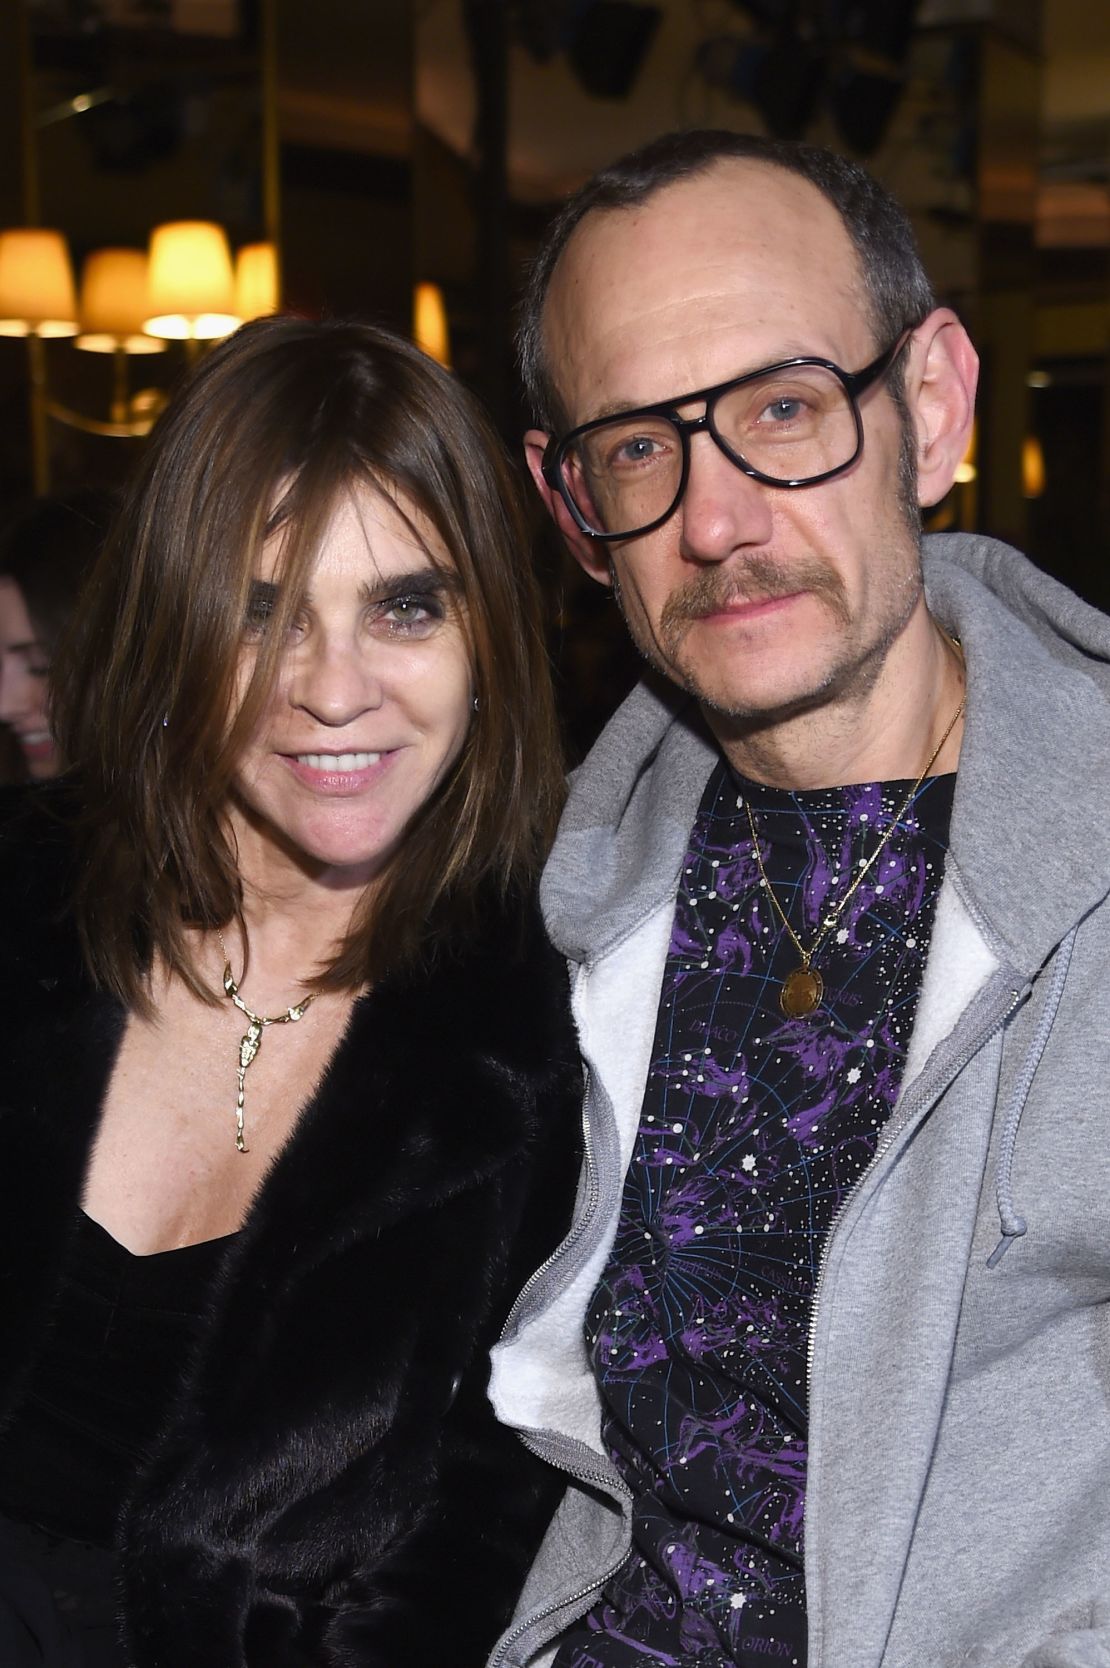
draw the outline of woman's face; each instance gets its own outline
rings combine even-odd
[[[327,872],[338,885],[361,885],[371,881],[402,839],[406,824],[444,777],[463,747],[472,712],[472,675],[462,620],[462,593],[438,536],[412,504],[360,485],[341,499],[324,533],[267,708],[240,759],[234,782],[238,845],[249,873],[252,853],[262,867],[290,860],[302,871]],[[255,587],[240,663],[240,692],[245,691],[275,592],[271,580],[280,550],[280,534],[267,547]]]
[[[30,776],[37,780],[57,775],[62,767],[52,736],[47,715],[47,681],[49,662],[44,646],[37,641],[19,585],[12,578],[0,577],[0,720],[9,726],[20,748]]]

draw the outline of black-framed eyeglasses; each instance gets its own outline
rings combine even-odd
[[[863,450],[863,428],[858,400],[889,371],[912,334],[911,326],[865,368],[852,374],[819,357],[796,357],[661,403],[591,420],[548,442],[541,465],[547,485],[561,496],[582,533],[599,540],[629,539],[654,530],[674,513],[686,490],[690,465],[690,436],[704,429],[727,458],[745,474],[770,486],[790,489],[819,484],[848,470]],[[679,407],[704,401],[704,412],[693,419],[681,416]]]

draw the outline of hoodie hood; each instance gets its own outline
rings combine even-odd
[[[1110,806],[1110,619],[1088,606],[1009,547],[992,539],[943,534],[923,540],[923,565],[928,606],[943,626],[960,639],[967,659],[968,702],[951,827],[949,874],[998,961],[1027,981],[1068,933],[1105,895],[1110,874],[1110,816],[1092,816],[1091,805]],[[587,963],[618,945],[675,887],[701,792],[719,754],[692,698],[661,681],[645,681],[626,699],[573,779],[568,806],[544,877],[541,898],[551,938],[572,961]],[[1051,828],[1053,861],[1030,864],[1030,850],[1043,851],[1045,823]],[[1030,689],[1035,691],[1033,724],[1028,721]]]
[[[655,679],[640,683],[616,711],[581,768],[573,775],[571,790],[541,884],[541,903],[552,942],[574,962],[588,962],[618,945],[663,897],[674,891],[697,803],[720,754],[693,700],[682,691]]]

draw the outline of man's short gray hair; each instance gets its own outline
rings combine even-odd
[[[543,313],[551,278],[574,230],[588,214],[638,206],[669,185],[705,173],[720,161],[746,159],[785,169],[812,183],[834,206],[856,250],[877,349],[894,340],[902,330],[921,323],[937,302],[922,264],[909,218],[894,198],[865,169],[837,153],[808,145],[721,130],[687,130],[659,137],[601,170],[567,200],[549,229],[530,270],[522,300],[517,345],[522,379],[536,420],[547,432],[556,432],[570,420],[562,410],[544,348]],[[901,407],[902,373],[899,363],[888,378],[888,388]]]

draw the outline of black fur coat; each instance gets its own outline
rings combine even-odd
[[[555,1245],[569,1215],[580,1090],[561,967],[532,917],[523,934],[494,911],[479,949],[401,988],[382,987],[363,1000],[329,1070],[224,1256],[199,1353],[120,1525],[124,1631],[134,1668],[478,1668],[504,1623],[562,1485],[495,1420],[484,1395],[488,1350],[520,1285]],[[49,1310],[124,1018],[117,1004],[88,986],[71,926],[57,911],[68,856],[64,844],[9,817],[0,837],[0,1003],[5,1037],[0,1102],[0,1425],[10,1418]]]

